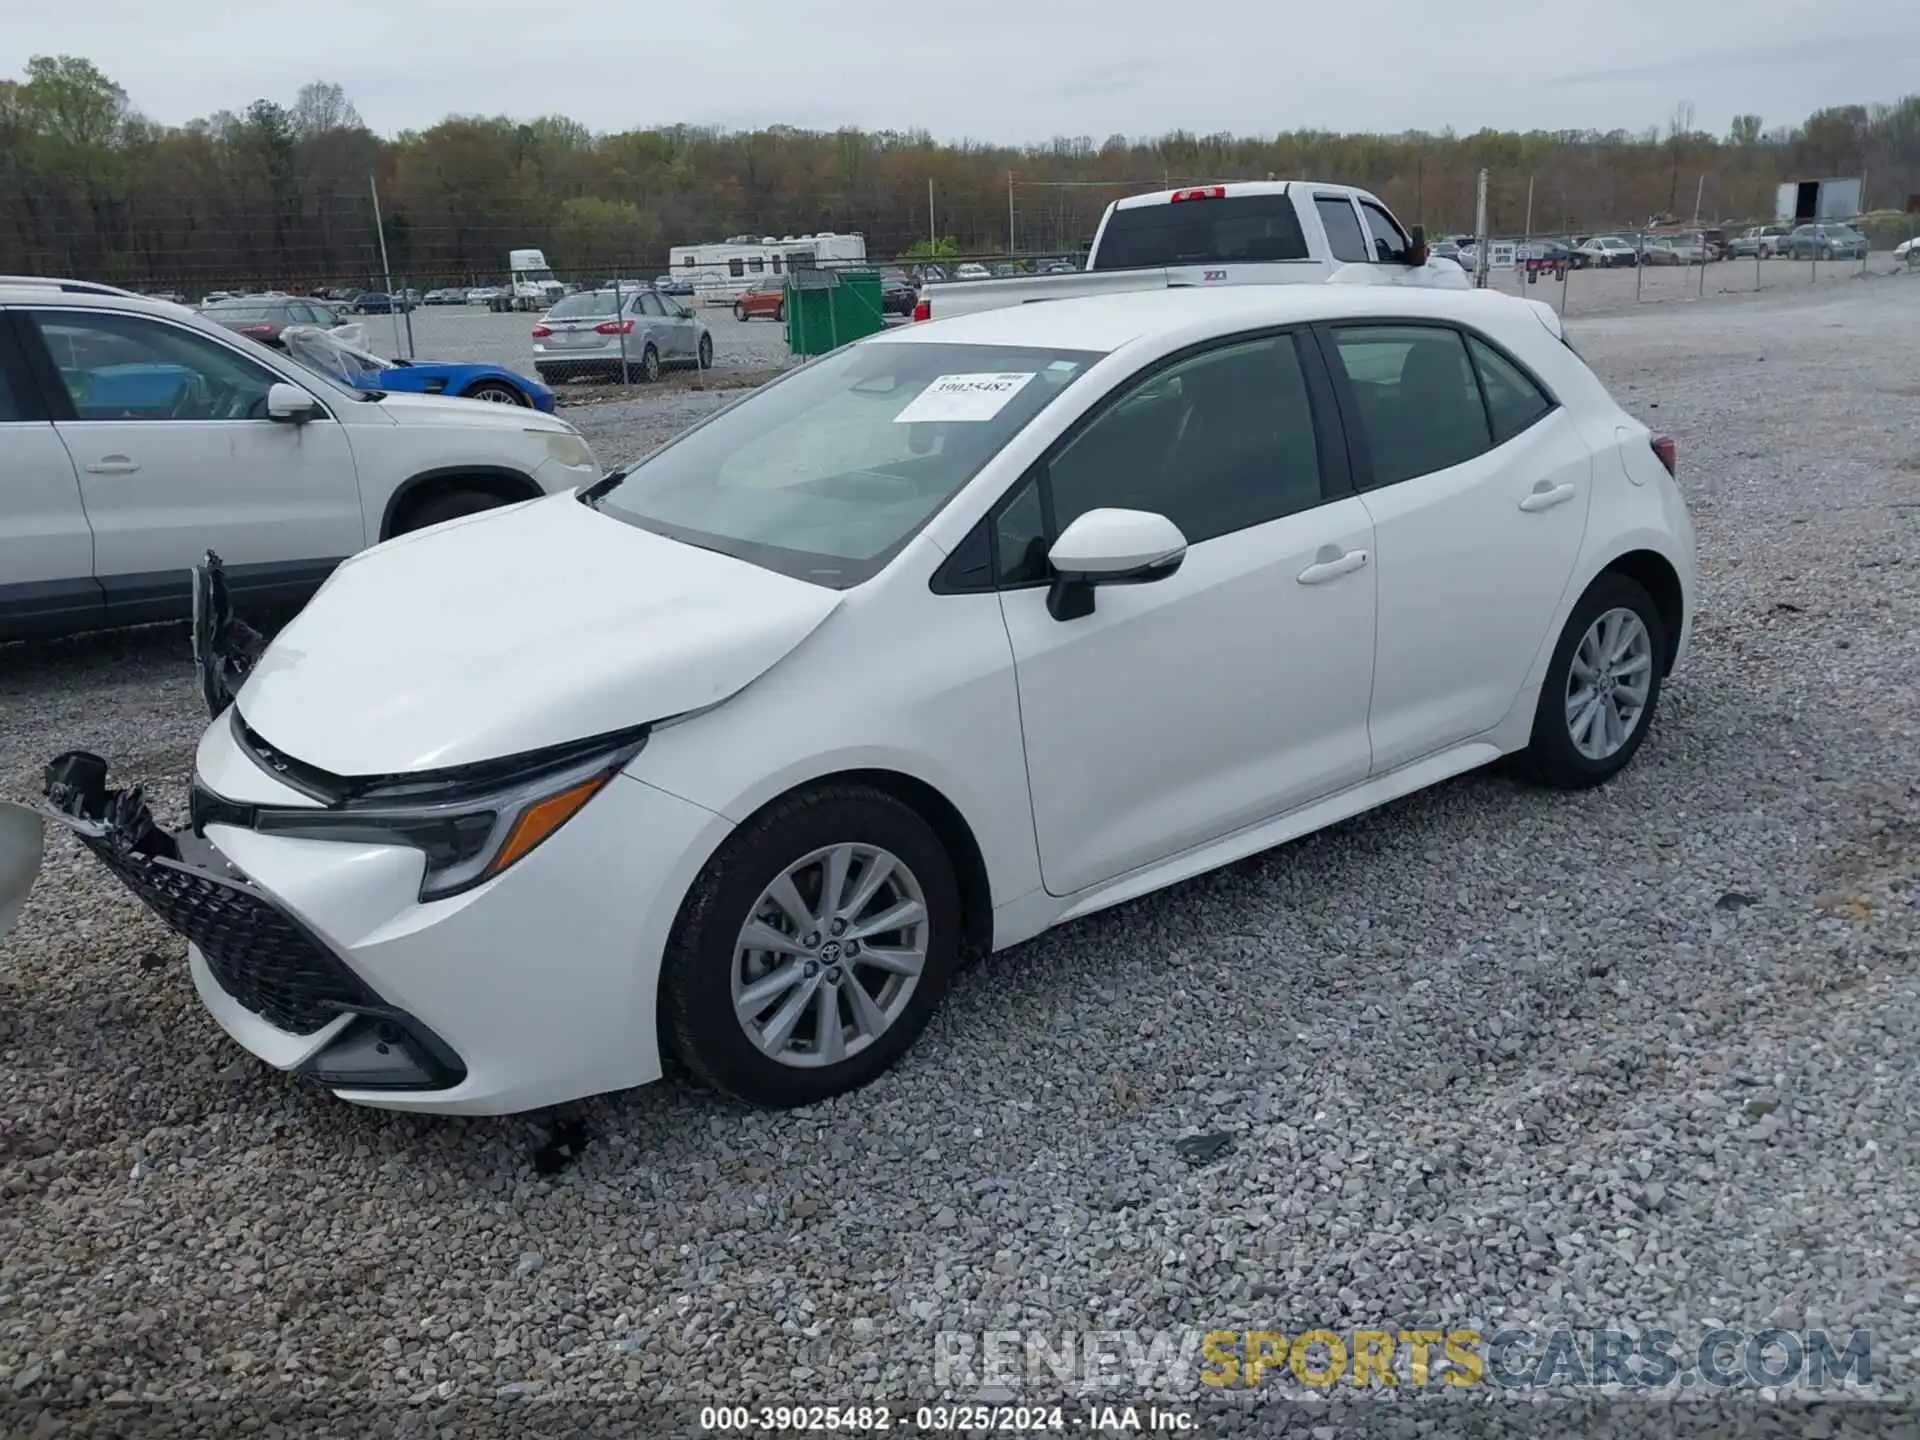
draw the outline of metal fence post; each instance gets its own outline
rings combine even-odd
[[[1700,273],[1697,290],[1697,298],[1704,298],[1704,283],[1708,262],[1708,258],[1704,234],[1700,251],[1699,269]]]
[[[405,317],[406,345],[408,359],[416,358],[412,321],[411,285],[403,275],[402,280],[402,290],[397,298]]]
[[[623,311],[621,282],[617,274],[613,281],[613,291],[615,304],[614,315],[614,323],[619,344],[621,363],[621,382],[623,386],[631,384],[631,378],[628,357],[627,333]]]
[[[1638,233],[1636,237],[1636,303],[1641,302],[1646,264],[1645,233]]]

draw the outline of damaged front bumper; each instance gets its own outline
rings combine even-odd
[[[289,1037],[320,1037],[297,1050],[298,1062],[284,1066],[329,1088],[378,1091],[447,1089],[462,1082],[467,1071],[459,1056],[416,1018],[388,1004],[314,932],[258,886],[192,827],[172,832],[157,826],[140,788],[108,789],[106,761],[86,752],[68,752],[47,765],[45,784],[49,815],[66,827],[152,911],[191,947],[196,983],[215,1012],[240,1010]]]

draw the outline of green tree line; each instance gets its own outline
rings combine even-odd
[[[316,81],[285,104],[270,99],[174,127],[140,116],[121,87],[82,57],[33,57],[19,80],[0,81],[0,272],[54,273],[193,292],[217,286],[367,284],[379,276],[381,228],[394,273],[420,285],[503,279],[509,248],[540,246],[562,275],[649,275],[664,267],[667,245],[751,235],[859,231],[876,259],[931,245],[948,254],[1063,253],[1085,244],[1109,199],[1169,184],[1301,176],[1365,185],[1434,235],[1471,228],[1477,171],[1491,170],[1490,226],[1515,234],[1530,220],[1538,233],[1635,227],[1657,214],[1719,222],[1771,217],[1776,184],[1786,179],[1866,175],[1869,203],[1899,209],[1920,186],[1920,98],[1821,109],[1798,124],[1768,128],[1759,115],[1738,116],[1724,137],[1698,130],[1690,104],[1678,104],[1666,124],[1643,130],[1369,134],[1292,131],[1265,137],[1174,133],[1152,139],[1065,137],[1025,148],[939,141],[924,133],[675,127],[596,135],[570,119],[451,116],[431,128],[386,139],[369,131],[339,86]]]

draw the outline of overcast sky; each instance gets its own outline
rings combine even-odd
[[[1758,112],[1767,124],[1796,123],[1821,105],[1895,98],[1920,86],[1920,15],[1888,0],[1600,0],[1385,0],[1324,4],[1247,0],[1037,0],[931,4],[904,0],[706,0],[670,5],[522,0],[361,0],[156,3],[152,0],[0,0],[0,72],[17,74],[30,54],[77,54],[93,59],[149,117],[173,124],[265,97],[287,104],[308,79],[340,82],[370,127],[385,134],[428,126],[450,113],[565,114],[599,131],[675,123],[926,129],[941,138],[1040,143],[1055,137],[1195,131],[1628,128],[1663,124],[1682,100],[1694,102],[1697,127],[1722,134],[1734,113]]]

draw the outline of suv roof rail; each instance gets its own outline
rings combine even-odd
[[[53,289],[66,293],[103,295],[142,299],[154,298],[123,288],[96,282],[57,277],[0,274],[0,287],[19,287]]]

